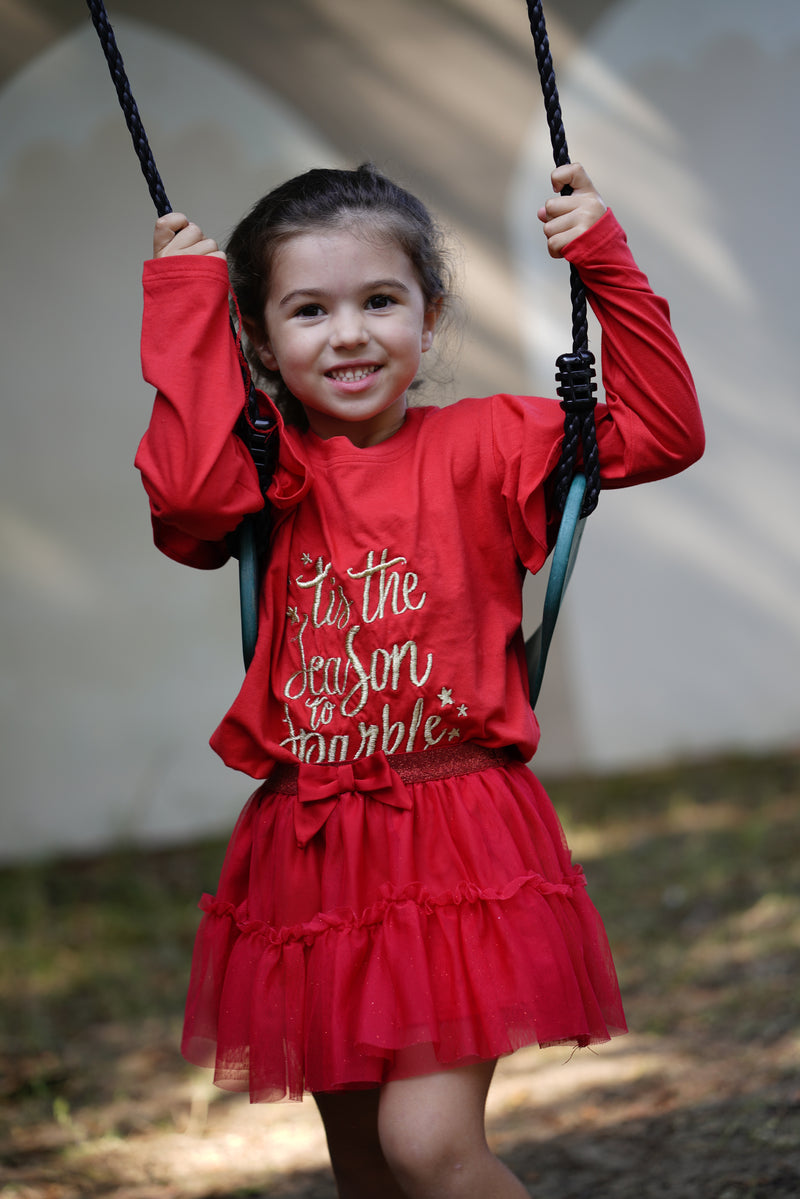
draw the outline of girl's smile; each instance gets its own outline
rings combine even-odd
[[[311,430],[324,439],[343,434],[360,447],[376,444],[391,436],[403,423],[409,386],[417,374],[421,356],[431,345],[439,309],[427,304],[410,259],[396,242],[376,229],[360,235],[347,229],[296,234],[275,252],[264,316],[266,337],[253,338],[266,368],[279,371],[287,387],[304,407]]]

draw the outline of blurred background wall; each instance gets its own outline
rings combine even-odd
[[[791,347],[797,338],[797,122],[800,117],[800,6],[793,0],[553,0],[545,6],[572,158],[583,161],[620,218],[656,291],[666,294],[703,403],[710,443],[704,462],[674,480],[605,496],[587,531],[538,710],[544,732],[537,768],[546,772],[616,769],[685,756],[793,745],[800,729],[800,535],[797,522],[800,390]],[[0,855],[4,858],[198,836],[228,826],[250,786],[219,764],[206,742],[241,680],[236,568],[205,575],[177,567],[152,549],[146,500],[131,462],[152,403],[137,364],[141,260],[149,254],[153,213],[96,37],[81,0],[6,0],[0,6],[0,244],[2,255],[0,490]],[[255,199],[284,177],[313,165],[352,165],[369,158],[427,199],[453,237],[467,319],[451,382],[432,393],[439,401],[500,390],[553,394],[553,360],[570,342],[565,266],[548,260],[534,213],[549,190],[550,152],[524,3],[509,0],[119,0],[108,9],[170,200],[220,240]],[[535,585],[528,596],[532,622],[540,599]]]

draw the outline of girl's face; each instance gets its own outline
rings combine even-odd
[[[407,389],[416,376],[422,354],[431,347],[438,308],[427,305],[410,259],[394,241],[361,236],[344,229],[297,234],[280,246],[274,257],[265,311],[266,340],[255,338],[256,347],[267,370],[279,371],[286,386],[305,408],[311,430],[324,439],[343,434],[358,446],[374,445],[391,436],[404,421]]]

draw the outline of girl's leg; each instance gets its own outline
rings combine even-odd
[[[380,1091],[376,1089],[318,1093],[314,1097],[323,1120],[333,1170],[340,1199],[406,1199],[405,1192],[401,1190],[390,1171],[382,1151],[378,1133],[378,1110]]]
[[[382,1088],[378,1114],[378,1128],[384,1156],[408,1199],[527,1199],[529,1192],[491,1152],[486,1142],[484,1124],[485,1102],[495,1063],[483,1062],[445,1072],[390,1082]]]

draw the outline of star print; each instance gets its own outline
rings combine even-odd
[[[305,551],[301,556],[301,560],[304,565],[310,565],[312,562],[312,558],[310,554]]]
[[[466,717],[468,714],[468,709],[465,704],[461,704],[458,708],[458,716],[462,718]]]
[[[295,606],[293,607],[291,606],[287,608],[287,615],[291,620],[292,623],[298,623],[300,619],[298,608]]]
[[[452,696],[452,689],[443,686],[437,697],[440,701],[442,707],[446,707],[452,705],[453,701]]]
[[[449,730],[448,737],[449,741],[453,741],[460,738],[460,731],[454,727],[453,729]]]

